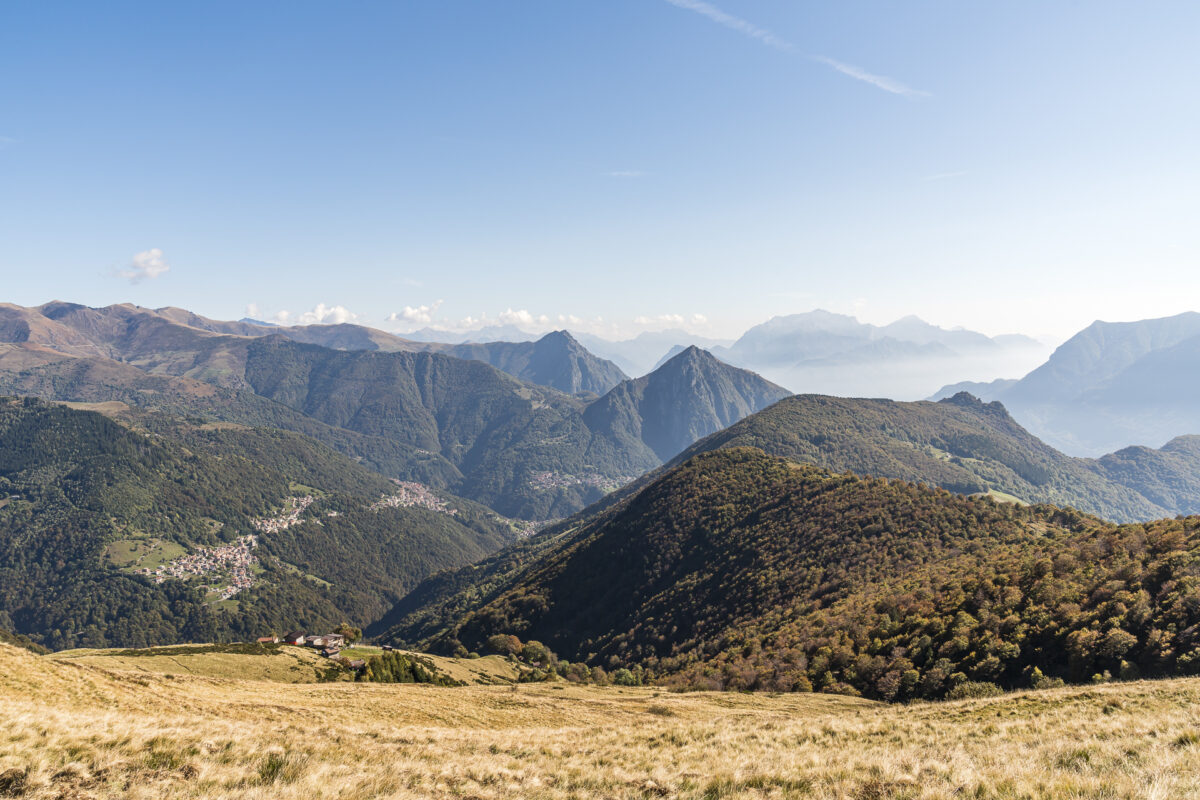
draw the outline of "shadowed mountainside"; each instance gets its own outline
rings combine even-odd
[[[562,657],[602,666],[636,668],[662,681],[711,688],[844,691],[888,700],[941,697],[969,680],[1009,687],[1035,685],[1052,677],[1084,682],[1105,671],[1123,676],[1189,674],[1199,656],[1200,607],[1189,600],[1194,567],[1200,557],[1200,520],[1193,518],[1119,527],[1088,516],[1047,506],[1026,507],[883,479],[836,475],[743,447],[702,454],[671,469],[631,498],[558,535],[530,560],[465,603],[428,644],[443,648],[485,648],[491,636],[514,635],[543,642]],[[403,625],[389,635],[409,642]]]

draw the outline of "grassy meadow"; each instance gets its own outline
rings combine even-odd
[[[666,693],[652,688],[590,687],[559,683],[448,688],[402,685],[284,683],[100,667],[94,657],[42,657],[4,645],[0,650],[0,795],[36,798],[658,798],[1156,798],[1200,798],[1200,679],[1120,683],[1013,694],[995,698],[902,706],[815,694]]]
[[[332,669],[332,664],[314,649],[289,645],[215,644],[211,645],[176,645],[142,649],[79,649],[55,652],[47,657],[52,660],[97,667],[112,671],[178,676],[192,676],[289,683],[314,683],[353,679],[348,671]],[[510,683],[518,678],[516,665],[499,656],[465,659],[419,654],[432,664],[434,671],[461,683],[476,684]],[[357,646],[341,651],[346,659],[366,659],[383,653],[380,647]]]

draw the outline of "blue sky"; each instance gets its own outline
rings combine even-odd
[[[348,318],[393,329],[519,319],[620,335],[680,322],[702,334],[731,335],[770,316],[821,307],[882,323],[912,312],[941,325],[1066,336],[1093,320],[1160,316],[1194,308],[1200,293],[1200,47],[1200,4],[1189,2],[807,3],[760,0],[550,0],[323,3],[290,2],[6,3],[0,13],[0,300],[32,306],[54,298],[101,304],[179,305],[219,318],[288,313],[291,320]]]

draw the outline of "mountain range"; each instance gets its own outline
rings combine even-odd
[[[1200,434],[1200,405],[1195,401],[1196,379],[1200,365],[1200,313],[1190,312],[1171,317],[1123,323],[1095,322],[1057,348],[1047,361],[1018,380],[998,380],[985,383],[959,382],[944,387],[932,397],[936,400],[966,390],[987,400],[1002,401],[1011,413],[1035,434],[1066,452],[1078,455],[1096,455],[1130,445],[1158,446],[1181,434]]]
[[[928,386],[944,384],[939,375],[986,376],[1020,374],[1044,358],[1045,349],[1038,341],[1017,334],[992,338],[973,331],[942,329],[911,315],[883,327],[864,323],[851,316],[819,311],[775,317],[748,330],[730,346],[713,348],[712,353],[726,362],[757,372],[798,392],[915,400],[929,394]]]
[[[70,355],[101,356],[135,364],[150,351],[165,350],[172,346],[197,349],[203,340],[202,332],[250,338],[276,336],[338,350],[398,352],[435,352],[463,359],[482,361],[518,378],[570,394],[602,394],[628,378],[616,365],[592,355],[565,331],[553,332],[535,340],[460,344],[408,340],[380,330],[352,324],[277,326],[250,320],[231,322],[212,320],[179,308],[146,309],[126,304],[96,309],[76,304],[53,302],[33,309],[0,303],[0,342],[40,344]]]
[[[592,352],[615,363],[629,375],[644,375],[690,345],[703,348],[730,364],[758,372],[774,382],[796,391],[841,395],[917,399],[928,395],[934,387],[965,379],[991,379],[998,375],[1023,374],[1043,360],[1048,350],[1040,341],[1018,334],[990,337],[969,330],[940,328],[911,315],[884,326],[861,323],[852,316],[817,310],[809,312],[775,317],[751,328],[736,340],[710,338],[675,329],[642,333],[633,338],[614,342],[591,333],[573,333],[574,337]],[[511,325],[456,333],[425,329],[405,336],[426,340],[459,341],[523,340],[537,337]]]
[[[0,335],[10,343],[0,350],[0,390],[58,400],[119,401],[255,425],[267,424],[311,436],[394,477],[421,481],[487,504],[506,516],[539,519],[570,514],[674,454],[696,439],[787,395],[786,390],[698,351],[674,359],[643,379],[629,381],[613,365],[593,357],[566,333],[549,334],[537,342],[447,346],[417,345],[359,326],[306,326],[293,329],[208,320],[179,309],[152,310],[126,305],[95,309],[68,303],[51,303],[38,308],[0,307]],[[571,389],[573,393],[518,379],[482,361],[457,357],[454,353],[495,361],[523,375]],[[682,406],[656,402],[666,384],[684,395]],[[615,382],[600,398],[595,391]]]
[[[723,359],[785,360],[802,344],[810,364],[826,359],[870,373],[884,361],[1029,347],[906,320],[868,332],[854,319],[818,314],[780,320],[729,345],[670,347],[658,367],[634,379],[563,330],[523,342],[420,342],[357,325],[287,327],[211,320],[181,309],[51,303],[35,309],[0,305],[0,392],[19,396],[0,403],[0,627],[52,648],[244,639],[288,627],[328,627],[350,620],[381,640],[460,654],[532,637],[571,661],[682,687],[838,691],[889,700],[945,697],[969,684],[1016,687],[1059,678],[1181,674],[1200,661],[1198,608],[1190,588],[1199,539],[1200,485],[1200,436],[1175,435],[1162,448],[1126,447],[1099,458],[1071,457],[1041,440],[1002,404],[959,391],[934,403],[799,395]],[[1127,397],[1133,381],[1186,362],[1193,318],[1143,329],[1104,327],[1059,349],[1046,367],[1000,389],[1068,406],[1079,401],[1072,384],[1097,386],[1091,397]]]

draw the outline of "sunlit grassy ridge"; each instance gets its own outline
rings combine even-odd
[[[445,688],[337,683],[300,685],[124,673],[44,658],[8,647],[0,648],[0,711],[4,746],[0,751],[0,791],[28,797],[359,798],[811,797],[818,798],[1200,798],[1200,680],[1123,683],[1016,694],[993,699],[901,706],[827,695],[693,694],[555,684]]]
[[[287,645],[227,644],[188,644],[138,650],[116,649],[81,649],[56,652],[47,657],[55,661],[102,668],[106,670],[176,676],[192,676],[292,683],[311,683],[353,680],[353,673],[328,660],[314,649]],[[493,684],[515,682],[518,677],[518,667],[498,655],[469,660],[420,654],[419,658],[429,663],[434,672],[456,682]],[[356,647],[341,651],[346,660],[368,659],[384,652],[378,647]]]

